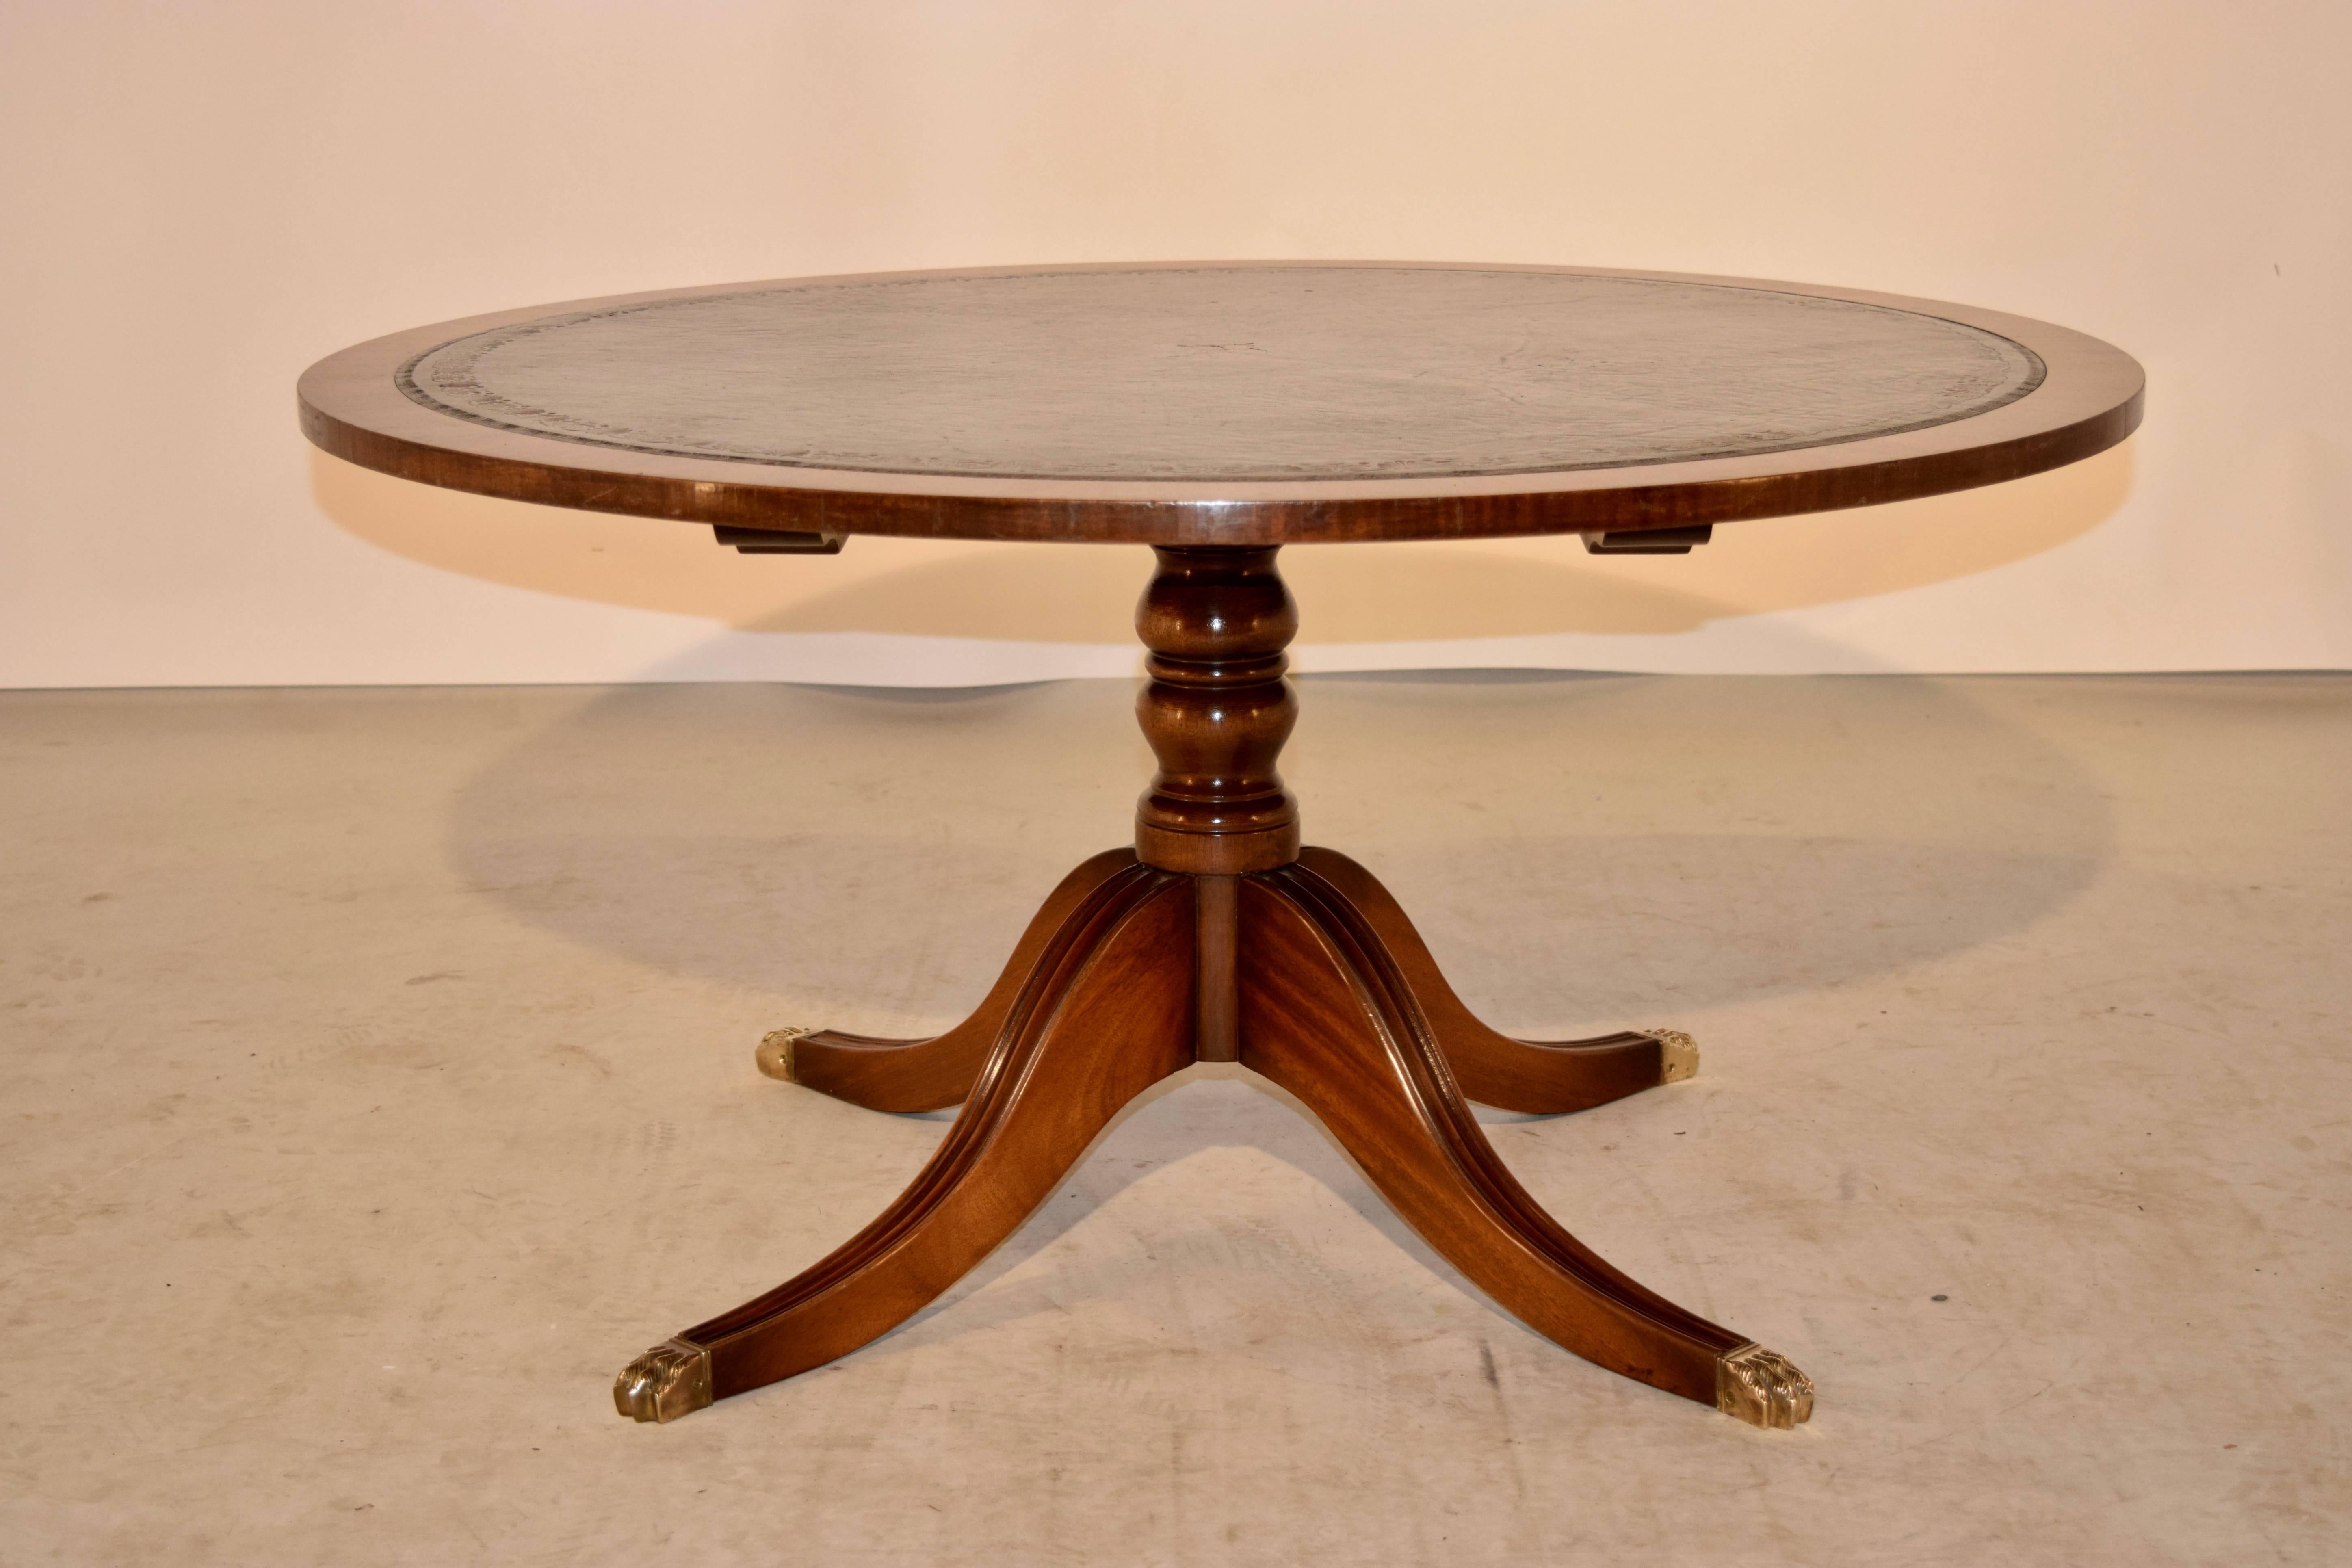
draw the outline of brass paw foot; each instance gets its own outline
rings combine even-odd
[[[614,1394],[617,1411],[640,1422],[666,1423],[712,1404],[710,1366],[708,1350],[685,1340],[674,1339],[641,1354],[625,1368],[614,1384]]]
[[[762,1037],[755,1052],[755,1062],[760,1072],[766,1076],[784,1081],[793,1081],[793,1052],[798,1040],[818,1031],[803,1027],[785,1027],[770,1032]]]
[[[1812,1412],[1815,1390],[1811,1381],[1782,1355],[1750,1342],[1720,1355],[1717,1372],[1717,1406],[1720,1411],[1763,1428],[1790,1429],[1809,1420]]]
[[[1699,1060],[1699,1051],[1692,1036],[1685,1032],[1661,1028],[1651,1028],[1638,1031],[1657,1040],[1661,1047],[1662,1066],[1661,1083],[1670,1083],[1688,1079],[1696,1075]]]

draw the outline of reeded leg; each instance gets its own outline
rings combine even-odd
[[[1055,933],[1092,890],[1137,862],[1132,849],[1121,848],[1092,857],[1064,879],[1035,914],[996,983],[970,1017],[942,1035],[927,1039],[880,1039],[829,1030],[779,1029],[761,1040],[755,1058],[761,1072],[871,1110],[902,1113],[937,1110],[966,1100],[1030,971]]]
[[[1192,1060],[1194,973],[1189,956],[1195,915],[1187,880],[1132,864],[1087,888],[1047,936],[1015,988],[993,1047],[945,1142],[904,1194],[857,1237],[794,1279],[651,1351],[624,1372],[614,1391],[621,1413],[656,1422],[832,1361],[889,1331],[941,1293],[1003,1242],[1055,1188],[1097,1135],[1130,1099]]]
[[[1396,900],[1362,866],[1332,850],[1309,846],[1298,860],[1343,897],[1386,948],[1451,1068],[1460,1091],[1471,1100],[1521,1113],[1560,1113],[1590,1109],[1647,1089],[1695,1076],[1699,1053],[1688,1034],[1665,1029],[1626,1031],[1589,1039],[1528,1042],[1502,1035],[1478,1020],[1456,996]]]
[[[1811,1385],[1782,1360],[1647,1290],[1582,1246],[1539,1208],[1496,1157],[1468,1110],[1410,984],[1377,931],[1335,884],[1304,864],[1245,879],[1242,888],[1242,1061],[1298,1096],[1352,1154],[1385,1197],[1422,1237],[1499,1303],[1547,1337],[1604,1368],[1762,1424],[1789,1425],[1811,1413]]]

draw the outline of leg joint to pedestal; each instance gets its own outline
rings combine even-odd
[[[1236,876],[1273,870],[1297,860],[1300,850],[1300,831],[1297,819],[1245,833],[1216,834],[1174,830],[1139,816],[1136,831],[1137,855],[1144,863],[1164,870],[1192,876]]]

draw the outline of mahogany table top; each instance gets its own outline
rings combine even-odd
[[[416,329],[346,349],[310,368],[299,389],[305,433],[336,456],[413,479],[549,504],[757,529],[1026,540],[1259,544],[1681,527],[1889,501],[1999,481],[2072,462],[2120,441],[2139,421],[2142,374],[2120,351],[2065,328],[1969,307],[1846,289],[1679,275],[1475,264],[1285,262],[1104,265],[845,276],[688,289],[530,308]]]

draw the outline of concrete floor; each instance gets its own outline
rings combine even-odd
[[[635,1352],[794,1272],[861,1226],[920,1165],[945,1121],[866,1113],[753,1074],[753,1041],[787,1021],[916,1033],[975,1000],[1035,902],[1071,863],[1120,839],[1146,762],[1120,682],[943,695],[764,688],[16,694],[0,699],[0,1038],[7,1080],[0,1311],[15,1392],[0,1442],[0,1562],[445,1563],[2315,1563],[2352,1560],[2352,678],[1718,679],[1463,677],[1310,679],[1290,762],[1310,831],[1385,877],[1475,1006],[1521,1033],[1685,1026],[1706,1050],[1699,1079],[1573,1118],[1486,1118],[1503,1157],[1570,1227],[1641,1279],[1796,1359],[1821,1388],[1811,1427],[1769,1435],[1597,1371],[1498,1314],[1401,1228],[1318,1130],[1235,1069],[1200,1068],[1133,1112],[1021,1235],[933,1309],[844,1363],[656,1429],[614,1415],[609,1380]]]

